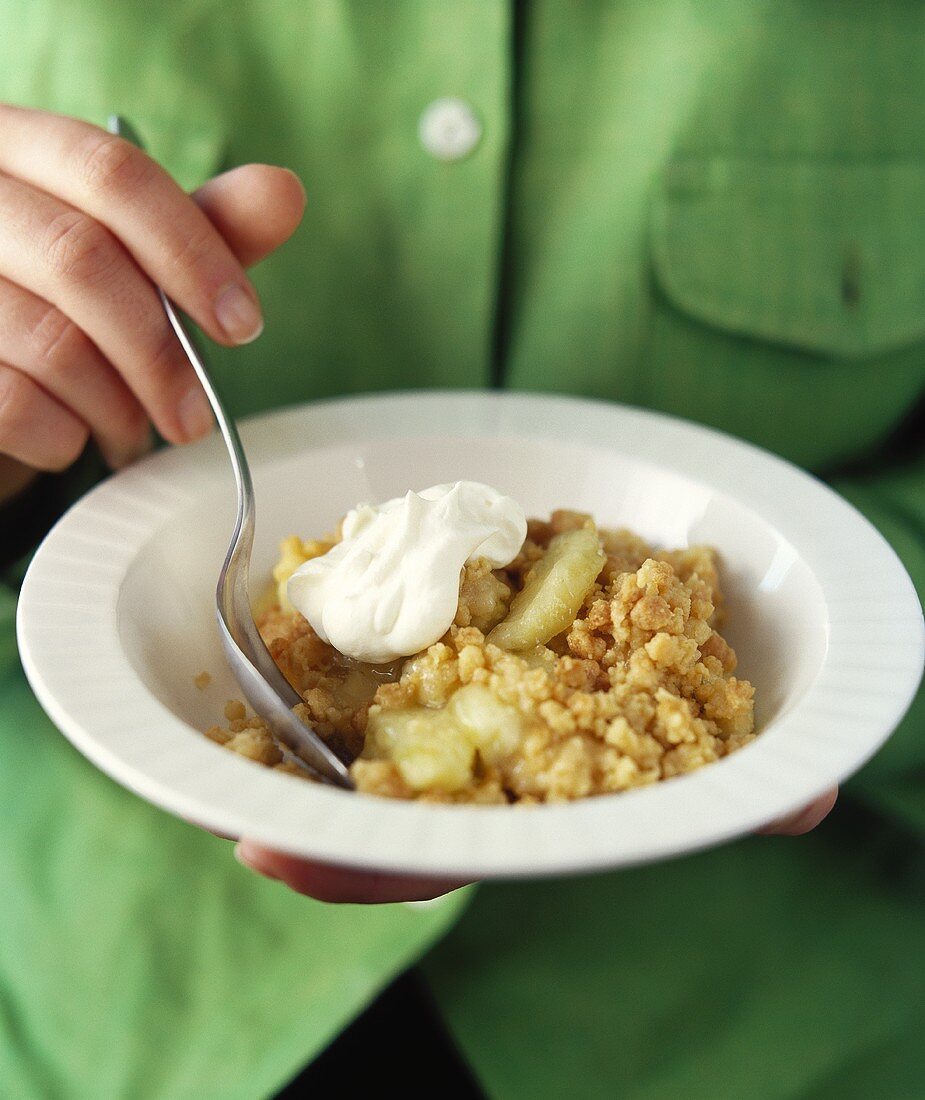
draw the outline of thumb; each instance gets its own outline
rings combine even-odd
[[[297,892],[325,902],[370,904],[430,900],[468,884],[467,881],[432,879],[404,875],[363,871],[302,859],[269,849],[245,837],[236,846],[235,855],[239,862],[265,876],[282,882]]]
[[[206,182],[192,196],[213,223],[243,265],[251,266],[271,253],[291,236],[301,220],[306,200],[305,192],[298,177],[288,169],[262,164],[247,164],[224,173]]]

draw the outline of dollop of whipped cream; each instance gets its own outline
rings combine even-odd
[[[322,639],[343,654],[376,665],[419,652],[440,639],[453,622],[458,607],[460,576],[464,563],[478,557],[486,558],[493,568],[501,568],[517,557],[526,536],[526,516],[517,502],[486,485],[466,480],[409,493],[377,505],[361,504],[347,514],[342,525],[342,541],[325,554],[302,564],[288,580],[287,597]]]

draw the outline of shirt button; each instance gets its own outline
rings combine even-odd
[[[419,123],[419,137],[423,148],[435,158],[445,161],[456,161],[466,156],[474,149],[481,137],[482,127],[469,104],[464,100],[453,96],[434,100],[422,113]]]

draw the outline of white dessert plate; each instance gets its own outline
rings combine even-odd
[[[224,834],[249,836],[290,853],[355,867],[440,876],[541,876],[636,864],[695,850],[747,833],[807,803],[858,769],[891,734],[911,702],[923,668],[923,620],[913,585],[891,547],[859,513],[819,481],[760,449],[691,423],[618,405],[551,396],[430,392],[317,403],[243,421],[242,432],[254,473],[258,511],[251,591],[268,579],[282,536],[326,532],[352,505],[463,478],[485,482],[518,499],[531,516],[564,507],[592,512],[602,526],[628,526],[659,546],[711,543],[721,551],[730,622],[724,632],[739,654],[739,674],[756,684],[758,738],[742,750],[697,772],[625,793],[536,808],[428,805],[352,794],[263,768],[212,743],[199,732],[220,720],[225,700],[241,695],[223,661],[214,620],[213,592],[235,512],[231,470],[219,439],[163,451],[107,480],[73,507],[47,537],[28,571],[17,615],[23,664],[39,700],[68,739],[104,772],[154,804]],[[213,677],[205,691],[192,681],[203,670]]]

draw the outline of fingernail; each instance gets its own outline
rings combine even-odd
[[[110,444],[104,441],[98,441],[98,447],[106,464],[113,470],[119,470],[131,464],[152,450],[154,442],[153,431],[148,426],[142,438],[136,445],[125,448],[121,448]]]
[[[235,859],[243,866],[244,866],[251,870],[257,870],[249,861],[246,849],[241,841],[235,844],[233,851]]]
[[[264,324],[260,309],[251,295],[240,286],[233,284],[224,289],[219,295],[215,304],[215,314],[219,323],[229,339],[238,344],[250,343],[258,337],[263,330]]]
[[[248,843],[247,839],[242,839],[235,844],[234,851],[235,858],[240,864],[248,869],[275,881],[280,881],[278,876],[264,869],[261,865],[259,859],[255,859]]]
[[[177,411],[182,431],[188,441],[199,439],[211,430],[213,422],[212,411],[205,394],[201,387],[197,383],[185,395],[178,404]]]

